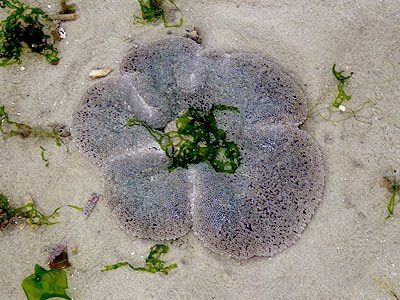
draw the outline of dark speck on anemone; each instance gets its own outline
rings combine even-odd
[[[322,197],[324,182],[324,171],[321,151],[315,141],[306,133],[297,127],[305,121],[307,113],[306,99],[298,85],[274,63],[252,54],[226,54],[208,50],[188,39],[172,38],[135,49],[128,53],[121,63],[120,75],[100,82],[87,91],[73,117],[72,135],[81,152],[102,167],[104,171],[104,197],[116,218],[125,230],[137,237],[159,240],[174,239],[184,235],[191,229],[207,247],[218,253],[241,259],[257,256],[271,256],[287,248],[295,242],[310,221]],[[161,133],[170,132],[179,116],[192,109],[208,112],[217,105],[236,106],[238,112],[222,111],[215,115],[216,124],[226,133],[226,138],[237,146],[240,151],[241,164],[231,173],[217,172],[210,163],[204,161],[168,170],[169,158],[144,126],[126,127],[128,119],[135,119]]]

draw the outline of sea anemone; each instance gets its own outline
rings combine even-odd
[[[307,117],[307,102],[299,86],[274,63],[253,54],[226,54],[208,50],[189,39],[170,38],[132,50],[122,61],[119,76],[100,81],[87,91],[73,116],[72,134],[80,151],[104,169],[104,197],[116,218],[125,230],[137,237],[158,240],[174,239],[182,236],[192,229],[205,246],[218,253],[241,259],[257,256],[272,256],[293,244],[310,221],[322,196],[324,183],[324,170],[321,152],[315,141],[298,127]],[[226,105],[237,107],[240,113],[225,111],[216,114],[218,125],[240,150],[241,164],[233,174],[217,172],[207,161],[168,171],[169,158],[160,146],[143,126],[126,127],[128,118],[144,121],[149,126],[163,132],[183,113],[190,108],[207,111],[216,105]]]

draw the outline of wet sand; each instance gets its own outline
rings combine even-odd
[[[391,168],[400,168],[400,116],[399,112],[400,54],[400,4],[395,1],[247,1],[176,1],[185,18],[183,28],[165,29],[161,23],[146,26],[130,24],[138,7],[135,1],[120,1],[106,0],[101,2],[89,1],[76,1],[79,19],[61,24],[67,33],[67,38],[58,44],[62,59],[57,66],[51,66],[43,58],[30,54],[24,57],[22,64],[0,69],[0,103],[5,105],[11,115],[26,124],[45,125],[55,122],[70,125],[73,112],[85,90],[94,82],[87,74],[93,68],[111,68],[117,70],[124,54],[135,45],[141,45],[168,36],[183,36],[186,30],[198,26],[204,34],[203,46],[231,53],[240,52],[256,53],[278,63],[301,85],[309,100],[310,109],[318,102],[331,102],[336,93],[336,83],[331,73],[332,64],[354,73],[346,90],[353,95],[350,106],[354,108],[369,103],[355,118],[339,122],[328,122],[312,112],[302,127],[317,140],[323,152],[326,176],[324,197],[312,221],[295,245],[270,259],[262,258],[239,261],[209,252],[191,233],[173,243],[166,258],[167,262],[176,262],[179,267],[167,276],[137,272],[126,269],[105,273],[99,271],[104,265],[126,260],[140,265],[153,242],[131,237],[118,227],[104,202],[100,202],[87,220],[74,210],[63,209],[59,219],[61,224],[37,229],[10,227],[0,235],[0,299],[25,299],[19,282],[32,273],[35,262],[45,267],[47,255],[44,250],[66,238],[78,249],[78,254],[69,256],[73,267],[67,271],[70,288],[67,293],[75,299],[392,299],[372,283],[375,276],[387,278],[399,292],[400,257],[398,252],[400,240],[400,206],[395,208],[395,219],[385,221],[388,192],[381,184],[381,177]],[[65,204],[83,205],[91,192],[102,192],[101,171],[81,155],[72,141],[60,148],[51,141],[8,139],[0,137],[1,192],[13,199],[13,204],[22,204],[23,196],[30,194],[40,209],[46,212]],[[50,13],[57,12],[57,1],[34,1],[44,9],[51,3]],[[47,169],[40,158],[40,146],[45,146],[50,165]]]

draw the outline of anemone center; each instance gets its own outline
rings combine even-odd
[[[192,164],[207,162],[211,164],[215,171],[223,173],[233,174],[241,163],[241,158],[239,148],[233,141],[229,141],[225,131],[218,127],[215,114],[222,111],[230,111],[240,113],[237,107],[220,104],[214,105],[207,111],[190,107],[176,119],[174,126],[168,126],[168,130],[162,131],[157,130],[149,126],[145,121],[129,118],[126,125],[129,127],[136,126],[143,126],[155,140],[170,159],[170,163],[168,169],[170,172],[179,167],[187,168]]]

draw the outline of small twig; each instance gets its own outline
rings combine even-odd
[[[76,13],[73,13],[69,14],[58,14],[52,17],[53,20],[66,21],[71,21],[76,20],[78,16],[77,15]]]

